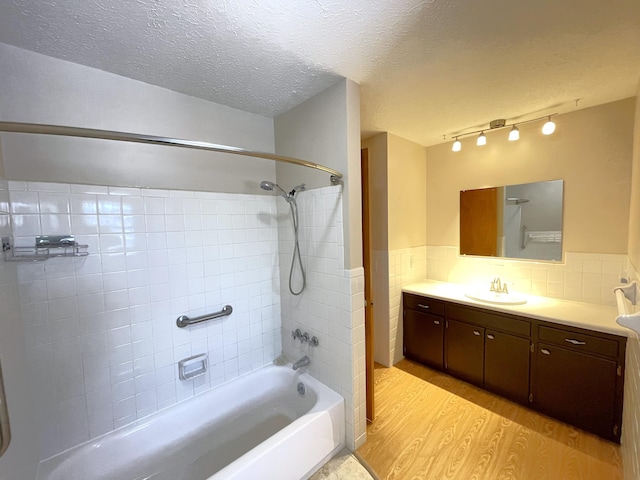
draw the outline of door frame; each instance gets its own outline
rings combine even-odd
[[[362,198],[362,243],[364,279],[365,313],[365,351],[366,373],[366,417],[368,422],[373,422],[375,418],[374,391],[374,317],[372,291],[371,246],[370,213],[369,190],[369,162],[368,149],[364,147],[361,151],[361,176]]]

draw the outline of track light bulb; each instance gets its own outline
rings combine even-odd
[[[478,146],[482,146],[486,145],[487,141],[486,136],[484,133],[485,132],[481,132],[477,139],[477,144]]]
[[[511,141],[515,141],[519,139],[519,130],[515,124],[510,131],[508,136],[508,140]]]
[[[554,133],[556,127],[555,123],[551,120],[551,117],[549,117],[547,122],[543,125],[542,129],[542,133],[545,135],[549,135],[553,133]]]
[[[459,152],[461,149],[461,142],[456,138],[453,144],[452,149],[453,152]]]

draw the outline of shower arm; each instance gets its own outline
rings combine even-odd
[[[205,142],[180,139],[142,134],[76,127],[41,124],[12,122],[0,121],[0,132],[38,134],[110,140],[166,146],[181,147],[185,148],[261,158],[294,164],[322,171],[331,175],[331,184],[336,185],[341,183],[343,175],[339,172],[323,165],[292,157],[278,155],[265,152],[253,151],[235,147]]]

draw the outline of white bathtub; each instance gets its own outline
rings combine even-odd
[[[225,479],[297,480],[307,478],[344,446],[345,418],[343,398],[307,374],[295,372],[287,365],[266,367],[215,389],[43,461],[39,467],[38,480],[218,480]],[[297,386],[301,381],[307,392],[303,395],[298,393]]]

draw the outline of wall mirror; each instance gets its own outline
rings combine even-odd
[[[548,181],[462,191],[460,193],[460,254],[539,260],[562,260],[563,194],[563,180]]]

